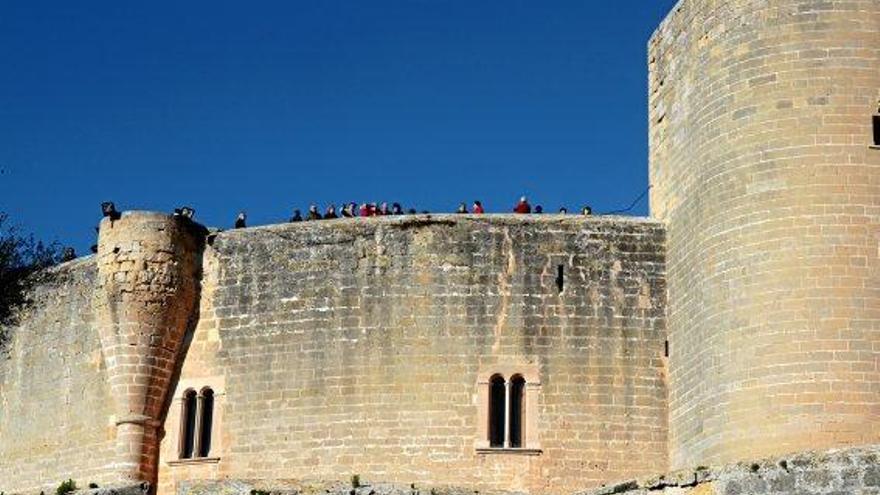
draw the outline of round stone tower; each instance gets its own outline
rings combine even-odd
[[[182,342],[193,321],[197,306],[201,258],[204,236],[202,227],[185,218],[145,212],[127,212],[118,219],[106,218],[101,222],[97,254],[99,278],[95,305],[104,357],[114,402],[119,478],[121,482],[142,481],[155,482],[161,426],[167,411],[169,385],[179,362]]]
[[[668,224],[670,443],[672,468],[732,461],[765,455],[880,441],[880,150],[875,146],[871,122],[880,98],[880,0],[682,0],[656,32],[649,44],[652,214]]]

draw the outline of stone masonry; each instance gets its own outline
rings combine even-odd
[[[118,480],[126,482],[156,481],[160,427],[166,413],[172,376],[182,358],[181,347],[186,333],[196,319],[202,248],[205,230],[185,218],[142,212],[129,212],[116,221],[106,217],[101,223],[97,255],[98,277],[94,305],[114,410],[114,418],[117,454],[113,467],[119,471]]]
[[[804,452],[793,455],[739,463],[713,468],[702,466],[676,472],[669,475],[629,481],[582,493],[577,495],[750,495],[755,494],[774,495],[880,495],[880,448],[874,446],[821,452]]]
[[[50,490],[69,477],[102,485],[147,479],[158,466],[158,493],[173,493],[187,483],[215,479],[258,479],[269,485],[278,480],[303,479],[346,480],[353,476],[401,485],[464,486],[477,490],[558,493],[666,469],[665,303],[664,226],[650,220],[618,218],[481,216],[423,216],[281,225],[225,232],[210,238],[202,254],[199,238],[172,216],[132,212],[102,224],[99,255],[63,266],[71,285],[44,289],[34,310],[12,334],[12,352],[0,364],[2,411],[0,418],[0,490],[14,493]],[[527,376],[525,434],[529,443],[521,449],[489,450],[486,439],[486,382],[493,373]],[[210,386],[216,395],[210,455],[180,459],[182,391]],[[41,405],[57,401],[56,386],[71,387],[84,384],[66,403],[66,423]],[[50,342],[87,342],[86,352],[67,346],[62,367],[45,354]],[[82,433],[52,434],[68,424],[82,424]],[[69,383],[55,377],[59,371],[72,376]],[[83,323],[71,325],[60,313]],[[90,455],[77,455],[86,444]]]
[[[880,439],[880,255],[880,149],[872,146],[872,123],[880,98],[880,3],[876,0],[682,0],[655,33],[649,44],[652,214],[668,226],[668,245],[670,356],[670,462],[673,468],[722,463],[802,450],[875,443]]]
[[[35,305],[24,311],[0,357],[0,494],[49,492],[66,478],[163,494],[392,495],[505,493],[560,494],[601,487],[596,494],[661,492],[671,495],[880,494],[880,421],[880,142],[880,52],[880,0],[680,0],[648,44],[651,218],[538,215],[420,215],[286,224],[212,233],[181,217],[136,211],[101,223],[98,255],[55,267],[59,277],[34,291]]]
[[[664,294],[663,227],[643,219],[563,217],[465,216],[448,215],[290,224],[226,232],[217,236],[206,250],[201,314],[175,397],[181,397],[184,389],[222,383],[220,436],[210,460],[177,461],[176,436],[166,435],[161,455],[160,492],[171,493],[186,479],[347,479],[354,473],[371,480],[403,484],[428,483],[557,494],[629,474],[665,470]],[[507,370],[534,373],[537,391],[534,423],[538,451],[480,453],[480,376]],[[164,427],[169,433],[180,429],[179,407],[173,406]],[[562,290],[556,282],[561,266],[564,279]]]

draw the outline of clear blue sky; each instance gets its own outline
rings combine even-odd
[[[165,2],[3,0],[0,7],[0,210],[37,237],[75,246],[83,254],[92,243],[101,200],[114,200],[120,209],[168,210],[185,203],[196,207],[199,222],[227,228],[240,208],[248,211],[250,224],[277,223],[287,218],[294,207],[345,201],[394,201],[434,212],[452,211],[460,201],[482,200],[490,212],[508,211],[522,193],[550,212],[565,204],[572,210],[589,203],[597,212],[626,206],[647,187],[646,43],[674,0],[562,1],[303,0],[268,2],[187,1]],[[633,213],[647,214],[644,201]]]

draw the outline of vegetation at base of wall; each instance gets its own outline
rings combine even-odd
[[[61,258],[61,248],[56,244],[45,244],[36,240],[31,236],[22,235],[15,226],[10,225],[6,214],[0,212],[0,350],[4,347],[8,339],[9,327],[17,324],[19,312],[33,302],[31,298],[32,290],[36,285],[49,282],[53,275],[47,268],[58,263]]]
[[[351,478],[351,486],[356,489],[360,487],[361,485],[360,477],[358,474],[354,474]]]
[[[69,480],[64,481],[60,484],[56,490],[56,495],[65,495],[74,491],[77,489],[76,483],[71,479],[67,479]]]
[[[263,490],[253,489],[252,491],[251,489],[250,495],[270,495],[270,492],[265,490]]]

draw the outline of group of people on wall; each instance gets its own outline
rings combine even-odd
[[[400,203],[395,202],[390,205],[386,202],[378,203],[360,203],[351,202],[344,204],[338,211],[335,204],[328,205],[322,213],[316,204],[310,205],[305,215],[298,209],[294,210],[289,222],[295,222],[349,218],[408,215],[418,214],[416,208],[410,208],[405,211]],[[517,214],[540,214],[544,213],[542,205],[537,205],[533,208],[527,198],[522,196],[512,211]],[[485,209],[480,201],[474,201],[469,209],[465,202],[460,203],[455,213],[460,214],[485,214]],[[234,228],[245,228],[247,224],[247,214],[243,211],[238,214],[234,223]],[[587,216],[592,215],[592,210],[590,206],[583,206],[581,214]],[[564,215],[568,213],[568,208],[562,207],[557,212]],[[428,211],[422,211],[423,214],[428,214]]]
[[[344,218],[408,215],[413,215],[418,213],[415,208],[410,208],[405,211],[399,203],[392,203],[389,207],[388,203],[363,203],[359,205],[352,203],[345,203],[338,213],[335,205],[331,204],[321,213],[316,205],[312,204],[304,217],[299,209],[295,209],[289,222],[295,222]],[[532,207],[527,198],[523,195],[512,210],[515,214],[541,214],[545,212],[540,204]],[[469,209],[465,202],[460,203],[455,213],[460,214],[485,214],[485,209],[480,201],[474,201]],[[101,206],[103,216],[115,220],[121,218],[121,212],[117,210],[113,202],[104,202]],[[185,206],[174,210],[174,215],[192,220],[195,214],[195,209]],[[65,247],[60,258],[62,262],[70,261],[76,258],[77,254],[73,248]],[[244,228],[248,225],[246,213],[241,211],[234,222],[234,228]],[[581,215],[588,216],[592,215],[592,210],[590,206],[584,206],[581,211]],[[568,213],[566,207],[561,207],[557,213],[564,215]],[[91,252],[96,254],[98,245],[91,245]],[[422,211],[424,215],[429,211]]]

